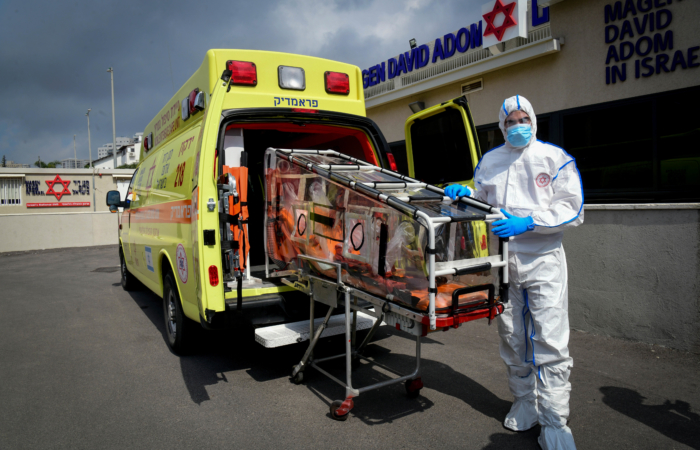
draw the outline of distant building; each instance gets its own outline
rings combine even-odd
[[[5,167],[8,168],[30,168],[31,166],[30,164],[26,164],[16,163],[12,161],[8,160],[6,160]]]
[[[138,164],[140,156],[140,146],[142,141],[143,133],[136,133],[133,138],[129,139],[129,144],[117,148],[117,167],[125,165]],[[94,161],[93,162],[94,167],[100,169],[110,169],[114,168],[114,160],[110,147],[108,154]]]
[[[78,160],[74,159],[70,158],[72,159],[65,159],[61,161],[63,169],[73,169],[78,168],[80,169],[85,168],[86,165],[89,165],[90,161],[89,160],[77,159]]]
[[[112,155],[112,151],[113,145],[112,143],[108,143],[103,146],[98,148],[98,159],[103,158],[108,155]],[[120,137],[116,137],[116,145],[117,149],[121,148],[121,147],[130,145],[134,143],[134,138]]]

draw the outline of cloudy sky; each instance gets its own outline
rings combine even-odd
[[[73,135],[76,135],[78,158],[88,158],[86,110],[90,108],[93,155],[97,155],[97,147],[112,141],[110,77],[106,71],[111,65],[115,71],[116,136],[131,136],[142,130],[163,105],[200,65],[206,51],[211,48],[233,48],[281,51],[322,57],[350,63],[366,68],[408,49],[408,40],[415,37],[420,45],[479,20],[482,0],[287,0],[229,1],[67,0],[0,0],[0,154],[16,162],[32,164],[41,156],[42,162],[73,157]]]

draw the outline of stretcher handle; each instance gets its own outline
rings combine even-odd
[[[457,314],[457,312],[459,305],[459,298],[461,295],[468,294],[485,290],[488,290],[488,304],[490,309],[494,303],[495,288],[493,284],[485,284],[483,285],[460,288],[453,291],[452,298],[452,314],[454,318]],[[463,306],[470,306],[470,305],[479,303],[480,301],[471,302]],[[454,320],[456,326],[458,321]]]

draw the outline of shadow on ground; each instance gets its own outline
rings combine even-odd
[[[199,404],[210,399],[205,387],[227,381],[226,372],[245,370],[254,380],[261,382],[289,377],[293,367],[299,362],[307,347],[307,342],[279,348],[267,349],[254,342],[254,329],[249,326],[242,326],[236,331],[212,331],[196,330],[192,347],[194,351],[180,358],[183,379],[193,402]],[[478,383],[446,364],[428,359],[421,359],[421,374],[426,387],[459,399],[473,409],[500,422],[510,408],[511,402],[502,400]],[[355,407],[351,414],[369,425],[387,423],[408,415],[424,411],[433,406],[433,402],[422,396],[408,400],[403,383],[363,393],[355,402]],[[378,360],[378,365],[362,362],[353,373],[353,384],[360,387],[388,380],[398,374],[409,374],[415,369],[415,356],[393,353],[379,343],[385,338],[401,336],[386,327],[377,331],[372,342],[364,351],[365,357]],[[161,299],[150,291],[129,292],[133,300],[163,336],[163,345],[167,345]],[[326,403],[344,397],[344,388],[310,368],[305,374],[305,386]],[[322,340],[317,346],[315,352],[317,358],[338,354],[344,351],[344,340],[342,335]],[[344,380],[344,360],[336,360],[323,364],[325,369]],[[359,332],[358,341],[364,339],[364,332]]]
[[[606,386],[599,389],[604,396],[602,401],[611,408],[650,427],[671,439],[695,449],[700,449],[700,415],[690,411],[690,405],[684,401],[678,400],[674,402],[667,400],[661,405],[652,405],[644,404],[645,397],[636,391],[626,388],[610,386]]]

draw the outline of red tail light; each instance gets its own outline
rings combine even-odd
[[[348,74],[343,73],[326,71],[325,74],[325,88],[327,93],[333,94],[337,94],[348,95],[350,91],[349,78]]]
[[[397,172],[397,166],[395,160],[395,159],[392,153],[387,153],[387,158],[389,162],[390,168],[393,171]]]
[[[227,68],[232,72],[231,77],[231,84],[238,85],[242,85],[257,86],[257,77],[256,66],[253,62],[235,61],[227,61]]]
[[[293,108],[292,107],[292,112],[305,113],[318,113],[318,110],[312,109]]]
[[[199,89],[197,88],[190,93],[188,97],[189,111],[190,115],[198,111],[195,108],[195,100]]]
[[[209,279],[211,286],[217,286],[219,283],[219,279],[218,270],[217,266],[213,265],[212,264],[209,268]]]

